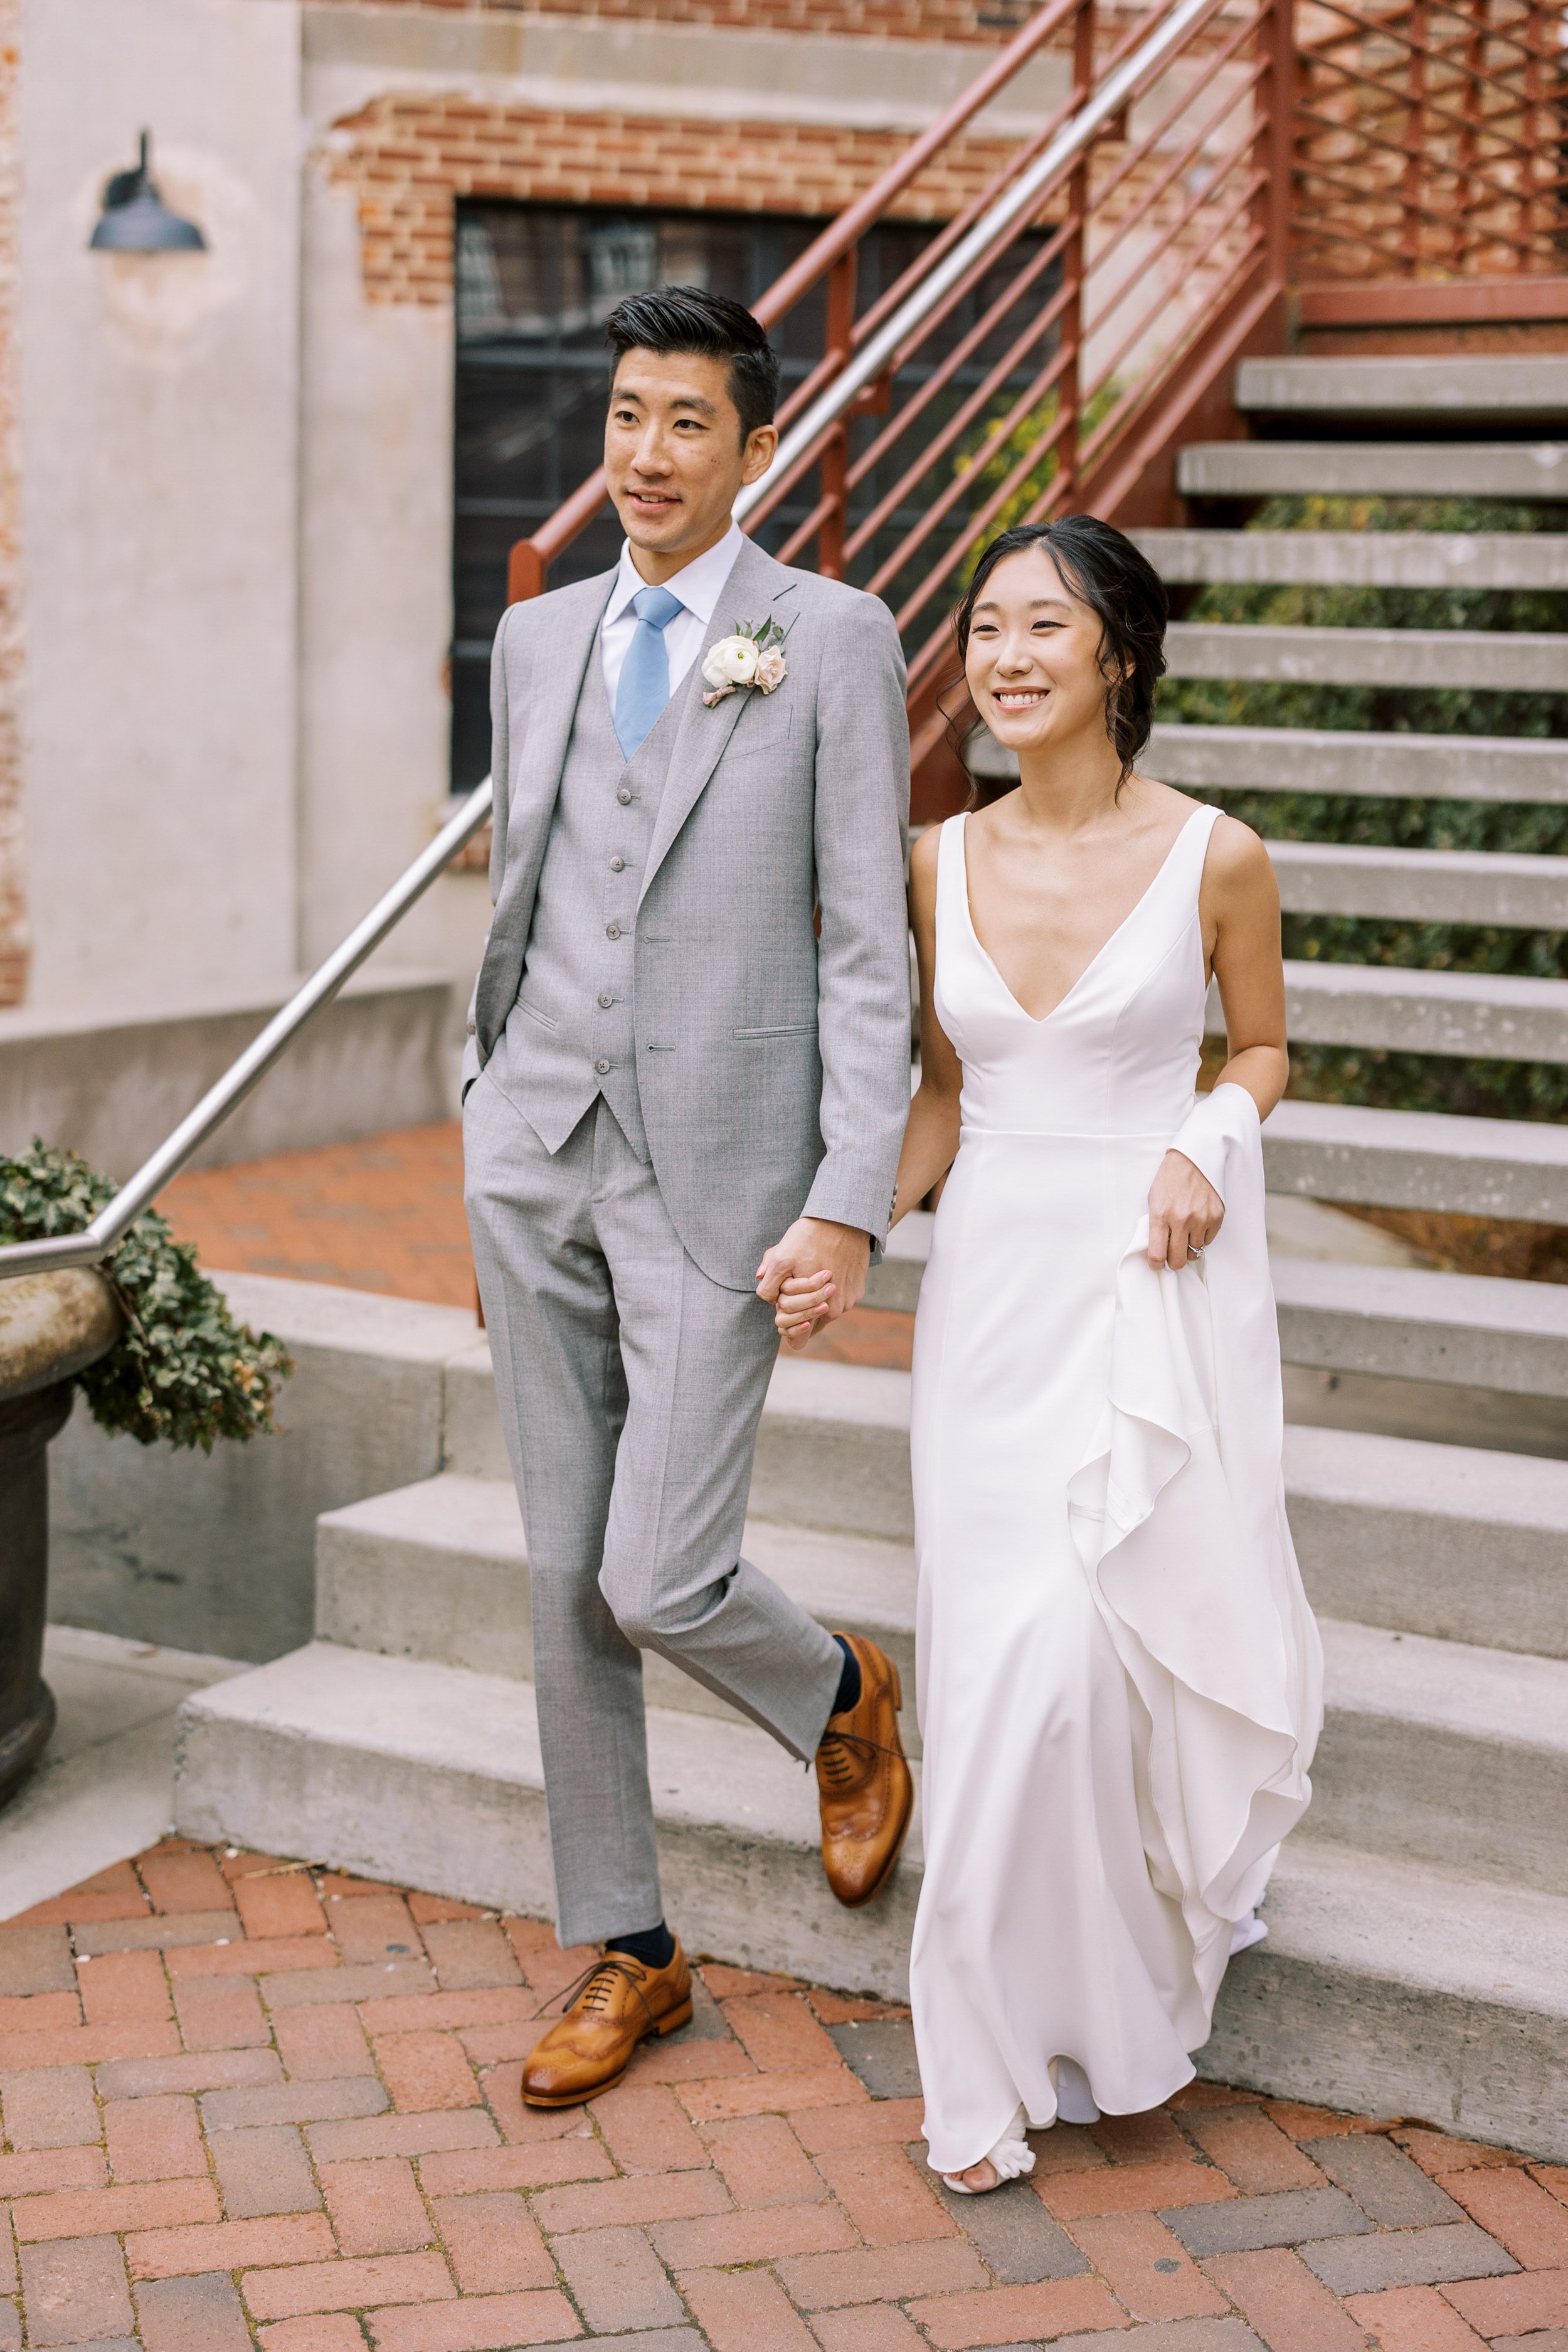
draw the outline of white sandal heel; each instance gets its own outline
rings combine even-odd
[[[1032,2171],[1037,2158],[1024,2137],[1027,2119],[1021,2105],[1004,2135],[981,2161],[991,2163],[998,2177],[993,2188]],[[949,2189],[959,2194],[985,2194],[990,2190],[973,2188],[959,2175],[943,2173],[939,2176]]]

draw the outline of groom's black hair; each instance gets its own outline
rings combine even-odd
[[[1108,681],[1106,731],[1122,764],[1118,793],[1151,737],[1156,686],[1166,667],[1163,644],[1169,619],[1169,594],[1157,572],[1129,538],[1096,517],[1079,514],[1005,530],[984,549],[952,617],[961,661],[966,656],[973,612],[988,577],[1004,558],[1034,548],[1043,548],[1056,563],[1068,587],[1096,614],[1100,625],[1100,662]],[[978,807],[1013,789],[1010,782],[976,779],[973,787],[972,803]]]
[[[621,358],[636,348],[664,355],[689,354],[729,361],[729,394],[739,415],[742,448],[754,430],[773,421],[780,382],[780,363],[763,326],[746,308],[731,299],[692,286],[670,286],[629,294],[616,306],[605,322],[605,335],[612,352],[611,386]]]

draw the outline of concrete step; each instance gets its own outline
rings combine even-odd
[[[537,1724],[531,1685],[456,1667],[316,1643],[240,1677],[183,1710],[175,1815],[191,1836],[237,1839],[259,1850],[325,1860],[362,1874],[542,1917],[553,1912]],[[919,1875],[918,1822],[889,1889],[864,1912],[849,1913],[834,1901],[822,1876],[815,1781],[769,1738],[749,1725],[652,1707],[647,1718],[649,1768],[668,1909],[691,1950],[894,1998],[902,1994]]]
[[[1420,2113],[1459,2131],[1553,2156],[1568,2155],[1568,2000],[1561,1968],[1568,1910],[1562,1897],[1436,1874],[1430,1867],[1299,1838],[1285,1846],[1268,1903],[1270,1939],[1232,1966],[1200,2071],[1238,2084],[1372,2113]],[[541,1916],[550,1914],[551,1888],[537,1734],[529,1686],[497,1677],[318,1643],[192,1698],[183,1710],[175,1820],[187,1836],[227,1839]],[[848,1914],[831,1900],[820,1873],[813,1784],[762,1732],[703,1717],[649,1711],[649,1763],[668,1910],[691,1948],[854,1990],[901,1997],[920,1866],[915,1835],[887,1893],[866,1910]]]
[[[1178,787],[1226,791],[1344,793],[1368,797],[1413,797],[1513,804],[1560,804],[1568,801],[1568,744],[1554,740],[1191,724],[1157,726],[1142,765],[1145,772]],[[987,733],[978,738],[969,763],[978,774],[1016,774],[1016,761]]]
[[[789,1522],[909,1544],[914,1539],[910,1466],[910,1375],[904,1372],[781,1358],[773,1377],[759,1434],[750,1500],[752,1516],[775,1523]]]
[[[1404,967],[1286,960],[1287,1025],[1291,1041],[1445,1055],[1561,1064],[1568,1061],[1568,982],[1517,975],[1421,971]],[[1217,988],[1211,990],[1207,1018],[1210,1034],[1224,1034]]]
[[[1277,496],[1481,497],[1533,502],[1568,500],[1568,440],[1543,442],[1447,443],[1257,440],[1188,445],[1177,454],[1176,477],[1179,493],[1195,499],[1247,499]]]
[[[1285,1431],[1284,1465],[1289,1521],[1312,1604],[1327,1618],[1555,1660],[1568,1660],[1568,1463],[1342,1430],[1290,1425]]]
[[[1256,585],[1304,584],[1341,587],[1562,590],[1568,587],[1568,535],[1522,532],[1458,533],[1384,531],[1150,530],[1131,535],[1164,580],[1173,584],[1205,583]]]
[[[1468,420],[1568,425],[1568,356],[1544,352],[1524,356],[1430,354],[1410,357],[1328,357],[1247,360],[1239,363],[1236,376],[1235,404],[1244,412],[1265,416],[1386,417],[1444,426]]]
[[[1568,2152],[1568,1986],[1561,1958],[1568,1945],[1568,1902],[1562,1897],[1470,1882],[1425,1867],[1310,1841],[1299,1833],[1283,1847],[1265,1906],[1269,1939],[1230,1964],[1216,2010],[1214,2034],[1195,2063],[1205,2078],[1368,2115],[1417,2116],[1469,2137],[1560,2157]]]
[[[1287,1493],[1309,1594],[1325,1612],[1440,1637],[1563,1656],[1568,1648],[1568,1466],[1508,1451],[1479,1451],[1472,1392],[1442,1379],[1443,1349],[1467,1306],[1468,1279],[1275,1259],[1275,1289],[1291,1296],[1289,1331],[1328,1378],[1360,1377],[1374,1396],[1382,1383],[1470,1414],[1471,1434],[1440,1444],[1311,1424],[1288,1431]],[[908,1374],[792,1360],[779,1364],[762,1425],[752,1498],[753,1514],[773,1523],[843,1528],[897,1544],[912,1542]],[[1428,1316],[1423,1344],[1397,1353],[1391,1345],[1427,1297],[1426,1282],[1459,1292],[1447,1327]],[[1528,1294],[1523,1309],[1545,1297],[1561,1332],[1568,1293],[1543,1286],[1503,1284],[1485,1287]],[[1478,1347],[1459,1349],[1450,1369],[1469,1379],[1496,1366]],[[1526,1413],[1526,1401],[1511,1394],[1494,1402],[1494,1418]],[[1361,1291],[1373,1310],[1367,1332],[1358,1330],[1353,1306]],[[1391,1367],[1365,1358],[1385,1342],[1394,1354]],[[1495,1349],[1509,1364],[1506,1336]]]
[[[1568,635],[1522,632],[1172,623],[1166,635],[1168,671],[1172,677],[1415,688],[1450,688],[1562,692],[1568,678]]]
[[[1352,1623],[1329,1625],[1331,1737],[1320,1777],[1321,1835],[1468,1869],[1473,1875],[1568,1891],[1568,1663]],[[445,1476],[327,1515],[320,1531],[317,1638],[342,1647],[531,1682],[528,1576],[521,1522],[510,1485]],[[747,1530],[746,1553],[826,1626],[866,1633],[896,1657],[907,1691],[906,1741],[913,1753],[915,1569],[908,1548],[754,1521]],[[650,1654],[644,1657],[647,1703],[665,1711],[742,1719],[678,1668]]]
[[[1471,800],[1510,804],[1559,804],[1568,800],[1568,745],[1552,740],[1385,734],[1356,730],[1259,728],[1192,723],[1156,725],[1141,769],[1177,787],[1206,791],[1352,793],[1357,796]],[[985,779],[1016,779],[1016,758],[981,728],[966,742],[965,758],[972,773]]]
[[[1568,1129],[1563,1125],[1396,1111],[1327,1103],[1287,1101],[1277,1107],[1263,1129],[1266,1177],[1271,1195],[1568,1224]]]
[[[1568,1663],[1323,1618],[1327,1719],[1313,1772],[1311,1838],[1430,1864],[1477,1881],[1568,1896]]]
[[[316,1637],[343,1646],[526,1681],[532,1680],[531,1597],[525,1538],[512,1482],[446,1474],[323,1515],[317,1527]],[[906,1745],[914,1745],[913,1558],[905,1546],[803,1527],[752,1520],[745,1532],[745,1554],[829,1629],[863,1633],[895,1657],[905,1686]],[[741,1720],[722,1701],[658,1655],[647,1652],[643,1669],[649,1705]]]
[[[1353,1266],[1278,1257],[1270,1266],[1279,1310],[1282,1350],[1289,1363],[1494,1390],[1526,1396],[1568,1400],[1568,1286],[1419,1270]]]
[[[1387,919],[1425,923],[1452,923],[1550,929],[1568,929],[1568,858],[1501,853],[1415,850],[1302,841],[1268,840],[1284,911]]]
[[[1327,1614],[1432,1638],[1568,1658],[1568,1463],[1328,1428],[1293,1425],[1286,1430],[1285,1476],[1292,1526],[1313,1605]],[[447,1473],[321,1517],[318,1530],[317,1635],[346,1646],[419,1657],[526,1680],[530,1668],[526,1554],[511,1482]],[[912,1672],[911,1550],[882,1531],[858,1537],[796,1518],[750,1521],[747,1551],[826,1623],[866,1631],[894,1655],[908,1684]],[[895,1389],[837,1434],[840,1456],[865,1474],[846,1502],[818,1488],[802,1497],[788,1487],[792,1451],[808,1448],[819,1425],[801,1406],[814,1374],[838,1367],[789,1366],[806,1379],[786,1381],[763,1423],[757,1485],[780,1507],[829,1512],[879,1488],[894,1536],[910,1521],[907,1428],[895,1411],[907,1391],[901,1374],[871,1374]],[[715,1703],[679,1675],[680,1699],[655,1694],[655,1703],[700,1708]],[[650,1658],[650,1674],[675,1673]]]

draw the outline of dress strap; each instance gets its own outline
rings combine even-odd
[[[967,878],[964,835],[966,815],[964,812],[942,821],[939,828],[936,925],[939,939],[961,929],[967,904]]]
[[[1209,844],[1215,825],[1223,812],[1212,804],[1201,804],[1186,821],[1174,846],[1170,864],[1188,879],[1194,891],[1200,887]]]

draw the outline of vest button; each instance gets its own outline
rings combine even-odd
[[[626,806],[631,803],[633,795],[629,788],[623,786],[617,790],[616,797],[619,803]]]
[[[622,857],[616,856],[610,859],[610,868],[613,872],[619,873],[625,869],[626,860]]]
[[[613,1007],[614,1000],[613,995],[607,992],[598,995],[597,1002],[600,1008],[607,1010]]]
[[[611,1062],[605,1058],[599,1058],[595,1065],[596,1073],[601,1076],[609,1074],[612,1066]]]
[[[621,930],[618,925],[612,924],[606,928],[605,936],[612,940],[617,940],[621,935]]]

